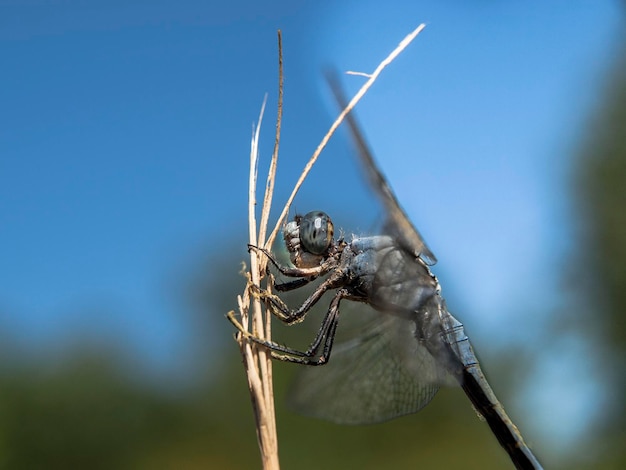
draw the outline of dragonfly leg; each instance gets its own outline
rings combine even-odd
[[[322,264],[313,268],[294,268],[282,265],[278,262],[270,251],[254,245],[248,244],[248,250],[257,250],[264,254],[280,273],[289,277],[305,277],[318,276],[329,271],[330,267],[328,265]]]
[[[234,312],[229,312],[228,318],[241,332],[248,339],[269,349],[273,358],[282,361],[314,366],[326,364],[330,358],[331,351],[335,336],[338,323],[340,300],[349,296],[347,289],[340,289],[335,295],[312,343],[306,351],[301,351],[270,341],[260,338],[244,330],[239,323],[234,317]],[[322,354],[318,355],[321,346],[322,348]]]
[[[330,277],[317,287],[313,293],[307,298],[299,308],[295,310],[291,310],[277,295],[268,293],[257,286],[252,286],[255,295],[266,301],[268,307],[273,314],[284,323],[290,325],[303,321],[306,315],[310,310],[328,290],[336,287],[342,280],[341,276],[338,275]]]
[[[271,313],[283,322],[289,324],[298,322],[295,320],[289,320],[295,315],[299,313],[298,319],[299,318],[303,319],[307,312],[301,313],[297,311],[292,312],[279,296],[270,293],[251,283],[250,287],[253,295],[265,301]]]
[[[274,280],[273,285],[276,290],[280,292],[285,292],[297,289],[304,286],[313,281],[318,277],[316,276],[312,276],[310,277],[302,278],[287,282],[281,283],[276,283]]]
[[[282,353],[298,356],[305,356],[306,353],[284,346],[272,341],[265,340],[246,330],[236,318],[234,310],[227,313],[228,320],[233,324],[242,335],[244,337],[271,350],[272,356],[276,355],[275,351],[278,351]]]

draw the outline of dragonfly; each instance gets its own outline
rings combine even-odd
[[[296,290],[320,278],[320,283],[297,309],[290,309],[279,295],[254,287],[255,294],[263,298],[271,312],[285,324],[299,323],[326,294],[333,293],[327,310],[315,337],[307,350],[303,351],[260,338],[242,331],[251,340],[267,348],[275,359],[313,367],[305,372],[291,394],[292,404],[303,413],[343,424],[364,424],[381,422],[418,411],[428,404],[442,385],[460,385],[475,409],[484,419],[517,469],[542,469],[541,465],[495,395],[484,375],[462,324],[448,311],[439,282],[430,269],[437,260],[407,216],[374,159],[353,114],[349,113],[346,118],[363,169],[371,186],[385,209],[386,220],[380,235],[335,239],[333,222],[325,212],[315,211],[296,217],[283,228],[283,237],[293,266],[282,265],[270,251],[252,245],[248,248],[261,251],[281,274],[294,280],[273,283],[276,292]],[[340,316],[340,303],[345,300],[365,304],[373,308],[376,315],[345,342],[334,344]],[[340,105],[346,103],[337,86],[331,86]]]

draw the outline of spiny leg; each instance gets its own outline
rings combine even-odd
[[[330,268],[323,264],[313,268],[301,268],[284,266],[277,261],[271,252],[264,248],[258,247],[254,245],[248,244],[248,248],[249,250],[253,249],[262,252],[281,274],[290,277],[300,277],[305,278],[314,276],[318,276],[330,270]]]
[[[311,277],[296,279],[292,281],[281,283],[277,283],[274,281],[272,285],[277,291],[281,292],[285,292],[298,289],[298,288],[302,287],[315,280],[319,276],[311,276]]]
[[[256,295],[267,302],[267,306],[274,315],[284,323],[289,325],[303,321],[306,315],[310,310],[328,290],[337,287],[341,280],[341,276],[331,276],[318,286],[315,290],[303,303],[297,310],[291,310],[276,294],[271,294],[261,289],[257,286],[251,286],[254,295]]]
[[[243,330],[238,322],[231,316],[235,312],[230,312],[228,318],[242,333],[247,338],[269,349],[273,358],[283,361],[313,366],[322,365],[328,362],[331,352],[335,336],[338,323],[340,301],[344,298],[350,298],[347,289],[340,289],[333,298],[328,310],[312,343],[306,351],[301,351],[270,341],[265,340]],[[316,358],[318,352],[323,343],[322,354]]]
[[[279,344],[272,341],[265,340],[246,330],[243,326],[237,319],[235,311],[229,311],[226,315],[228,319],[236,328],[242,336],[256,343],[266,347],[272,352],[272,357],[276,356],[275,355],[274,351],[279,351],[288,354],[304,356],[305,353]]]

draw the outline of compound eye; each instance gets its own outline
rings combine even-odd
[[[303,216],[300,222],[300,241],[304,249],[310,253],[318,255],[325,253],[331,244],[333,239],[334,229],[333,224],[329,216],[325,213],[321,211],[312,211]]]

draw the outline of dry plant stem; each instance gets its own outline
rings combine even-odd
[[[277,433],[274,406],[271,356],[266,350],[240,337],[239,338],[244,359],[256,423],[257,437],[264,470],[279,470]],[[249,187],[249,243],[256,246],[265,240],[272,199],[277,164],[282,114],[283,82],[282,51],[282,34],[278,30],[279,68],[279,94],[275,144],[268,175],[258,231],[255,217],[259,151],[258,152],[259,136],[266,100],[264,100],[258,122],[251,141]],[[271,340],[271,315],[267,312],[264,321],[260,300],[256,298],[251,299],[247,288],[242,299],[239,300],[243,328],[248,332],[251,320],[253,334]],[[259,286],[267,260],[256,252],[251,252],[249,283]],[[248,314],[251,306],[251,318]]]
[[[356,105],[376,80],[385,67],[391,63],[415,38],[425,27],[425,24],[420,24],[417,28],[404,38],[399,44],[378,66],[372,74],[357,72],[350,72],[354,75],[362,75],[369,78],[336,119],[318,146],[304,169],[284,207],[282,212],[264,247],[269,250],[274,239],[289,210],[290,206],[298,191],[312,167],[334,133],[346,116]]]
[[[260,225],[259,230],[259,240],[265,240],[272,201],[279,150],[283,103],[283,88],[284,82],[283,67],[282,44],[282,34],[279,29],[277,33],[278,43],[278,52],[279,66],[278,75],[279,79],[278,88],[278,97],[276,127],[274,147],[270,164],[266,186]],[[271,355],[266,355],[267,363],[262,365],[262,377],[266,377],[268,381],[265,388],[267,392],[267,408],[274,416],[273,386],[271,370]],[[265,320],[265,335],[268,340],[271,336],[271,314],[266,311]],[[264,271],[267,263],[267,257],[262,257],[260,261],[259,268]],[[274,427],[273,431],[276,436],[277,431]],[[275,418],[273,421],[275,427]],[[271,284],[267,287],[271,288]]]
[[[280,134],[282,118],[283,94],[283,82],[282,32],[278,30],[277,34],[278,40],[279,78],[276,129],[274,147],[267,179],[259,229],[259,241],[265,240],[271,206],[276,173],[280,139]],[[273,443],[272,447],[264,450],[268,452],[272,452],[274,456],[269,463],[272,468],[278,468],[278,445],[273,393],[272,366],[271,355],[265,351],[264,357],[260,358],[261,377],[263,382],[265,402],[268,420],[264,425],[268,426]],[[256,253],[258,264],[258,275],[260,279],[267,265],[267,258]],[[265,316],[265,339],[271,339],[271,315],[266,309]],[[271,284],[267,286],[267,290],[271,290]]]
[[[259,232],[259,239],[264,240],[266,233],[273,193],[278,156],[282,118],[283,100],[283,86],[284,82],[282,52],[282,35],[280,29],[278,32],[278,45],[279,67],[278,73],[279,79],[276,130],[274,147],[269,169],[265,195],[263,205],[263,210]]]
[[[257,427],[257,438],[263,462],[263,469],[279,469],[277,446],[276,430],[271,383],[271,359],[265,350],[240,337],[244,363],[246,370]],[[249,186],[249,239],[251,244],[257,244],[257,229],[255,213],[256,199],[256,186],[258,166],[258,150],[259,134],[266,100],[264,100],[258,123],[253,136],[251,144]],[[265,337],[261,305],[259,299],[253,297],[251,305],[247,288],[240,308],[242,315],[242,323],[245,329],[249,332],[249,321],[252,321],[254,334]],[[259,285],[260,279],[259,259],[256,253],[251,253],[250,282]],[[251,318],[248,314],[250,306],[252,311]]]

